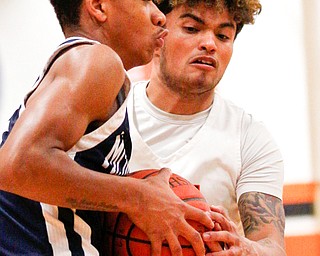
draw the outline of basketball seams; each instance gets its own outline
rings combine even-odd
[[[115,224],[113,228],[112,237],[112,255],[116,255],[115,252],[115,248],[116,242],[115,244],[116,239],[118,232],[117,234],[117,229],[119,225],[122,213],[119,213],[117,216]]]
[[[180,198],[185,202],[190,202],[195,201],[200,202],[198,201],[206,203],[206,200],[204,198],[200,197],[194,197],[190,198]]]
[[[140,177],[139,173],[140,174],[142,174],[143,170],[142,172],[137,171],[139,172],[134,172],[129,174],[128,176],[134,176],[134,178],[145,179],[151,176],[153,176],[158,173],[158,170],[145,170],[151,173],[147,173]]]
[[[135,224],[132,223],[129,229],[125,240],[126,244],[126,248],[128,255],[128,256],[132,256],[132,254],[130,248],[131,232],[132,234],[134,227],[135,229]]]
[[[148,240],[140,239],[142,238],[129,237],[129,239],[128,239],[128,235],[124,235],[116,233],[115,235],[114,232],[110,231],[108,231],[105,233],[113,236],[117,239],[120,239],[127,240],[127,239],[131,242],[135,242],[144,244],[151,245],[151,242]],[[190,245],[181,245],[182,248],[192,248],[192,246]],[[167,247],[169,247],[169,244],[165,242],[163,242],[162,246]],[[134,225],[133,225],[134,226],[133,228],[137,227]],[[113,255],[115,255],[114,253]]]

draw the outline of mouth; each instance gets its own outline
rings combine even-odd
[[[196,65],[197,65],[210,68],[216,68],[217,66],[217,62],[215,58],[211,56],[199,56],[201,57],[197,57],[193,59],[192,58],[191,64]]]

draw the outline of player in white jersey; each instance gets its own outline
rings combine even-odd
[[[131,154],[131,144],[125,102],[129,87],[129,82],[125,70],[146,63],[151,60],[154,49],[163,45],[163,39],[167,32],[163,27],[165,18],[152,1],[136,0],[111,1],[107,0],[51,0],[66,38],[51,57],[32,90],[10,120],[8,131],[4,131],[0,151],[0,255],[99,255],[103,220],[100,215],[100,211],[123,211],[151,238],[153,255],[160,255],[162,241],[166,239],[169,243],[173,255],[181,255],[181,248],[177,238],[180,234],[191,242],[198,255],[203,255],[205,250],[200,234],[187,223],[185,218],[190,218],[201,222],[209,228],[213,228],[213,222],[206,213],[183,202],[171,190],[168,183],[170,174],[168,169],[163,169],[158,176],[145,180],[121,177],[109,174],[125,175],[127,171],[127,163]],[[141,204],[146,208],[141,212]]]
[[[232,56],[233,43],[243,24],[253,22],[253,15],[260,11],[259,1],[199,1],[188,0],[171,7],[166,0],[159,8],[166,13],[167,21],[166,27],[171,31],[166,38],[164,48],[155,51],[150,80],[137,83],[133,88],[128,101],[129,122],[133,146],[132,158],[129,162],[130,172],[142,169],[168,167],[192,182],[200,185],[200,189],[210,204],[214,205],[213,210],[220,211],[230,218],[232,228],[216,232],[209,232],[203,236],[205,241],[209,239],[226,243],[228,249],[219,255],[270,255],[285,255],[284,246],[284,214],[282,202],[283,170],[283,159],[275,142],[262,123],[258,122],[240,108],[220,97],[215,91],[215,86],[219,83]],[[212,251],[217,250],[211,246]]]

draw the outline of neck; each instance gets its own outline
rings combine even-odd
[[[214,96],[214,92],[212,91],[199,94],[195,93],[190,93],[186,92],[182,93],[178,90],[175,90],[171,87],[167,85],[160,82],[159,79],[151,77],[150,82],[146,90],[147,95],[149,99],[155,106],[164,111],[169,113],[181,115],[189,115],[198,113],[207,109],[212,105]]]

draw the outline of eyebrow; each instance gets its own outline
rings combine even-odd
[[[186,18],[190,18],[194,20],[199,23],[204,24],[205,24],[204,20],[203,20],[199,17],[190,13],[185,13],[183,14],[178,18],[182,19]]]
[[[199,23],[204,25],[205,23],[205,21],[199,17],[191,13],[185,13],[183,14],[178,18],[182,19],[186,18],[190,18],[194,20]],[[236,28],[234,24],[230,22],[226,22],[219,25],[220,29],[221,28],[229,27],[235,30]]]

